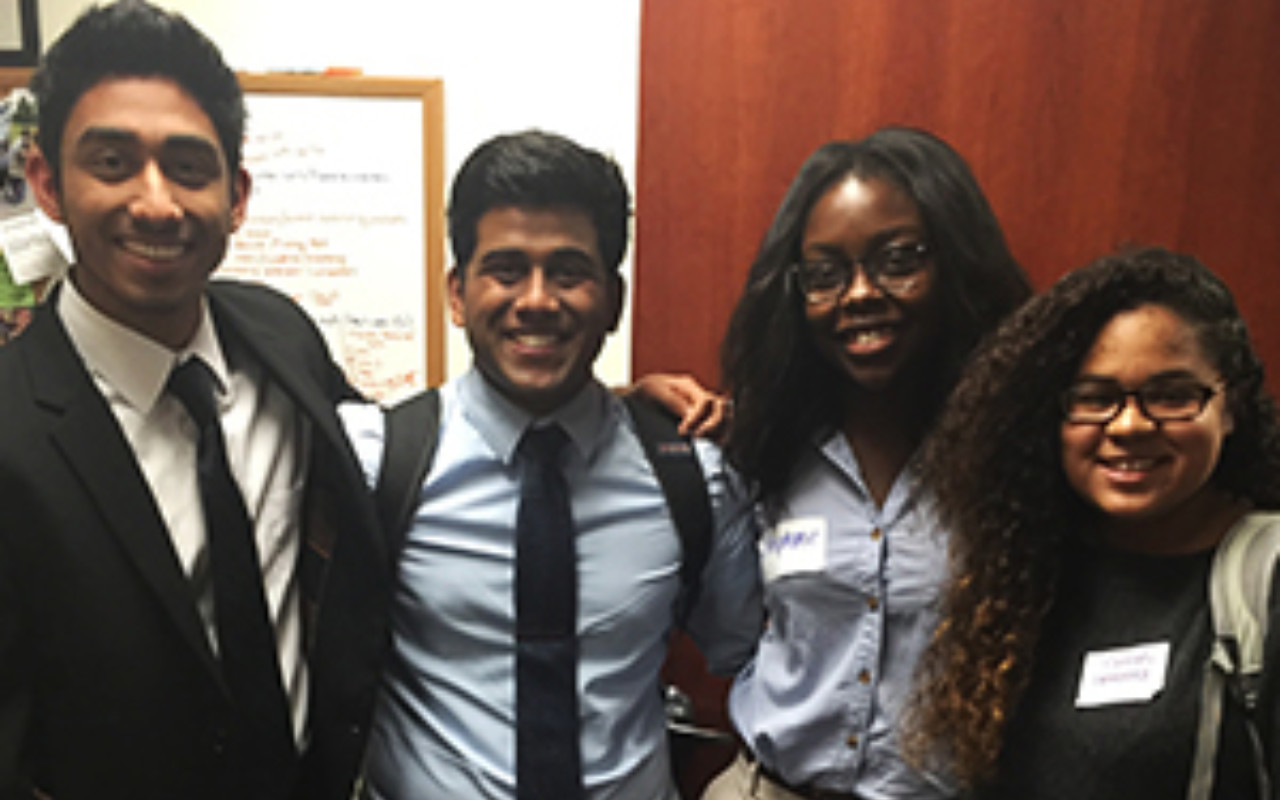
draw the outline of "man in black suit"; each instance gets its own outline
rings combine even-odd
[[[251,180],[240,164],[245,110],[239,85],[214,45],[182,17],[134,0],[87,11],[48,52],[32,80],[42,119],[27,173],[41,208],[68,227],[77,257],[68,279],[39,311],[27,331],[0,352],[0,798],[339,798],[352,794],[384,645],[389,563],[357,464],[335,416],[335,403],[355,394],[332,361],[315,326],[291,301],[263,287],[209,280],[244,214]],[[227,590],[226,526],[207,515],[235,506],[252,581]],[[168,379],[175,368],[198,358],[205,388],[210,429]],[[232,643],[228,609],[244,596],[256,598],[260,648]],[[206,453],[216,453],[243,503],[210,502],[206,486]],[[245,698],[246,670],[264,692]],[[247,670],[232,661],[267,664],[268,669]]]

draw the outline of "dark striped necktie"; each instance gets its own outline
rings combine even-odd
[[[518,800],[570,800],[583,797],[577,684],[578,644],[576,633],[577,607],[577,569],[574,526],[569,503],[569,492],[559,461],[568,438],[561,426],[552,426],[527,430],[518,448],[523,478],[516,530],[516,771]]]
[[[224,679],[229,687],[244,734],[244,776],[254,797],[286,797],[296,752],[289,711],[278,662],[275,633],[269,617],[260,563],[252,526],[242,497],[229,468],[224,438],[213,393],[213,375],[199,358],[190,358],[171,373],[167,389],[179,399],[198,428],[197,475],[207,533],[217,643]]]

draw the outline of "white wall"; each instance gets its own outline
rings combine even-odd
[[[445,86],[445,164],[450,178],[466,155],[482,141],[497,133],[533,127],[556,131],[616,157],[634,190],[638,93],[638,52],[640,0],[279,0],[158,0],[159,4],[181,12],[219,44],[229,64],[238,71],[319,70],[329,66],[354,66],[371,75],[442,78]],[[630,311],[597,363],[599,375],[610,384],[630,380]],[[38,0],[42,43],[49,44],[90,4],[87,0]],[[471,360],[459,330],[449,327],[447,366],[449,377],[461,373]],[[622,267],[630,275],[630,262]]]

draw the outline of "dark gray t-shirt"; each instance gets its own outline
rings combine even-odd
[[[981,800],[1145,800],[1172,800],[1185,797],[1198,718],[1202,677],[1212,638],[1207,585],[1212,552],[1186,556],[1160,557],[1080,547],[1067,554],[1060,587],[1037,650],[1031,683],[1012,719],[1005,739],[998,784],[978,793]],[[1160,643],[1170,643],[1164,687],[1150,700],[1079,707],[1077,701],[1086,653]],[[1214,798],[1255,798],[1246,733],[1236,708],[1228,701]]]

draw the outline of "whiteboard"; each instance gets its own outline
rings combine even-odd
[[[241,76],[249,112],[243,158],[252,182],[246,220],[233,239],[218,275],[268,283],[294,298],[316,321],[351,382],[372,398],[386,400],[443,380],[443,254],[441,92],[439,81],[293,76]]]

